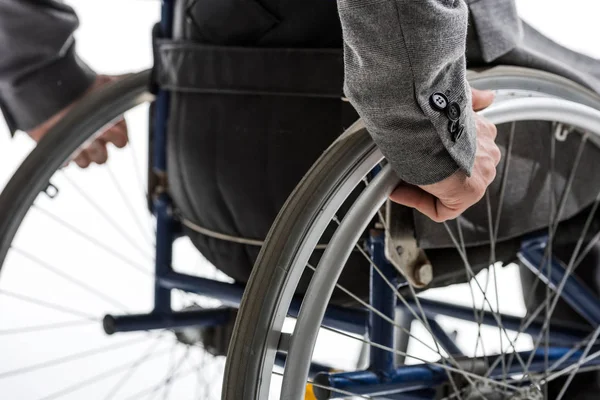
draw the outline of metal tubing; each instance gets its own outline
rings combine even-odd
[[[106,333],[111,334],[119,332],[127,332],[164,329],[184,328],[221,325],[227,322],[232,318],[231,309],[223,308],[216,308],[214,309],[178,312],[156,313],[144,314],[122,315],[116,316],[110,315],[106,315],[103,320],[103,326]]]
[[[161,313],[171,312],[171,291],[161,285],[160,279],[171,271],[172,251],[174,236],[174,229],[170,201],[167,193],[162,193],[153,199],[153,210],[157,219],[155,265],[155,297],[154,312]],[[160,177],[166,176],[166,147],[167,126],[169,107],[169,93],[159,89],[156,100],[156,111],[154,120],[153,155],[153,171]],[[169,39],[171,35],[174,4],[174,0],[163,0],[161,9],[160,36]]]
[[[546,250],[546,241],[543,237],[535,241],[528,241],[522,248],[518,255],[520,260],[547,285],[556,292],[566,275],[566,271],[564,266],[555,256],[549,257],[545,256]],[[600,301],[594,293],[574,276],[571,275],[566,278],[564,287],[560,294],[561,298],[581,316],[594,327],[600,326]]]
[[[239,306],[244,290],[244,286],[209,279],[182,274],[171,271],[159,279],[160,286],[170,289],[178,289],[218,299],[222,301],[227,305],[235,307]],[[350,332],[360,334],[365,332],[367,314],[365,310],[344,308],[329,305],[323,325]],[[475,322],[472,308],[454,305],[426,299],[419,300],[427,316],[432,319],[437,315],[443,315],[469,321]],[[562,327],[554,323],[550,334],[553,341],[563,343],[571,343],[578,342],[591,332],[580,326]],[[522,322],[522,318],[506,315],[501,315],[503,325],[510,330],[518,331]],[[542,322],[536,321],[523,331],[529,334],[537,334],[541,331]],[[483,316],[483,324],[491,326],[498,326],[491,312],[485,312]],[[294,299],[290,307],[288,315],[296,318],[301,300]],[[403,312],[408,314],[407,308],[401,303],[396,306]],[[411,307],[417,307],[411,300],[407,301]]]
[[[405,364],[406,359],[405,355],[400,353],[406,353],[408,350],[410,336],[409,334],[414,318],[411,313],[401,309],[402,308],[397,307],[395,321],[396,325],[404,327],[406,331],[399,329],[395,329],[395,337],[394,348],[399,352],[395,354],[395,365],[398,366]]]
[[[372,266],[370,273],[370,305],[393,321],[395,315],[396,299],[396,295],[386,282],[386,280],[392,283],[395,287],[398,283],[398,273],[394,267],[388,262],[385,256],[384,245],[385,236],[383,232],[375,230],[371,232],[370,241],[370,250],[373,263],[378,267],[385,279]],[[374,312],[369,311],[369,319],[368,332],[371,341],[387,348],[393,348],[394,344],[394,326]],[[369,369],[385,374],[394,369],[394,353],[375,346],[371,346],[370,351],[370,360]]]
[[[170,38],[172,35],[173,16],[175,0],[162,0],[161,13],[161,27],[164,36]]]
[[[238,307],[242,298],[244,287],[240,285],[205,278],[197,277],[171,271],[159,279],[159,283],[163,288],[174,289],[178,289],[217,299],[229,306]],[[366,311],[359,309],[353,309],[330,305],[327,310],[322,325],[332,328],[355,334],[365,334],[367,314]],[[301,299],[295,298],[292,302],[288,314],[291,317],[296,317],[298,313],[301,303]]]
[[[157,220],[156,224],[157,234],[156,240],[155,267],[155,293],[154,312],[161,313],[171,312],[171,292],[170,288],[165,288],[160,281],[162,277],[167,275],[171,272],[173,240],[173,222],[171,212],[170,202],[166,194],[161,194],[154,202],[154,209]]]
[[[171,289],[178,289],[221,300],[224,304],[235,307],[239,306],[244,291],[244,287],[240,285],[177,273],[172,271],[158,280],[161,287]],[[323,322],[326,326],[352,333],[361,334],[365,332],[367,311],[358,309],[349,309],[341,307],[329,306]],[[444,315],[467,321],[475,322],[472,308],[454,305],[426,299],[419,299],[424,311],[429,318],[433,318],[437,315]],[[568,343],[578,342],[591,332],[580,326],[562,327],[554,323],[550,335],[553,342]],[[518,331],[522,322],[522,318],[501,314],[502,322],[506,329]],[[542,326],[541,322],[535,321],[523,331],[531,335],[539,334]],[[485,312],[483,316],[483,324],[491,326],[498,326],[491,312]],[[300,301],[294,298],[289,310],[289,316],[296,317],[298,312]],[[408,313],[407,308],[399,302],[397,306],[403,313]],[[416,307],[414,303],[409,300],[409,305]]]
[[[244,289],[241,285],[218,281],[211,279],[197,277],[170,271],[158,279],[158,284],[162,287],[168,289],[178,289],[217,299],[229,306],[235,307],[239,307]]]
[[[367,313],[365,310],[354,308],[349,308],[332,305],[329,305],[326,310],[322,323],[323,326],[350,333],[364,335],[367,328]],[[288,312],[288,316],[296,318],[300,309],[302,302],[301,298],[297,297],[293,299]]]
[[[336,389],[361,395],[378,396],[387,395],[386,398],[393,398],[388,395],[407,393],[422,395],[426,393],[420,391],[433,388],[447,381],[447,372],[440,365],[431,365],[419,364],[417,365],[403,366],[392,371],[388,374],[383,375],[371,370],[331,374],[321,373],[314,378],[316,383]],[[546,362],[552,362],[560,359],[571,349],[567,348],[549,348],[547,361],[544,349],[538,349],[533,356],[529,371],[533,373],[545,371]],[[343,393],[315,388],[315,394],[318,400],[344,397]],[[555,371],[559,371],[578,362],[581,358],[582,352],[578,350],[556,367]],[[500,379],[505,376],[500,365],[488,377]],[[515,362],[508,372],[512,374],[522,373],[522,367]],[[467,359],[463,361],[465,371],[469,371],[469,366],[475,365],[472,360],[485,360],[482,358],[476,359]],[[595,358],[582,366],[600,365],[600,358]],[[493,363],[497,357],[506,357],[511,354],[504,354],[494,357],[488,357],[488,363]],[[520,356],[526,360],[532,352],[519,352]],[[488,368],[483,368],[480,372],[485,372]]]
[[[592,132],[597,136],[600,131],[600,111],[582,104],[557,98],[539,97],[528,97],[503,101],[495,104],[487,109],[480,112],[482,116],[490,120],[495,124],[533,120],[540,121],[559,121],[564,124],[576,126],[584,131],[588,131]]]
[[[156,101],[156,112],[154,122],[154,126],[153,167],[156,173],[166,173],[166,150],[167,128],[169,113],[169,103],[170,97],[168,92],[164,90],[158,90]],[[174,13],[174,0],[162,0],[160,30],[159,34],[161,38],[171,38],[172,34],[173,17]]]
[[[419,300],[425,313],[429,318],[433,318],[437,315],[443,315],[467,321],[476,322],[472,307],[461,306],[420,298]],[[551,341],[559,343],[570,344],[578,342],[587,336],[592,331],[584,327],[572,325],[568,327],[564,327],[557,324],[553,324],[550,334]],[[503,314],[499,314],[503,325],[506,329],[514,331],[520,331],[523,318]],[[535,335],[539,334],[543,325],[543,321],[534,321],[522,331],[525,333]],[[492,312],[486,311],[483,314],[482,324],[490,326],[498,326],[497,322]],[[409,310],[404,304],[398,302],[398,307],[404,310]],[[409,307],[417,307],[413,301],[408,300]]]
[[[435,340],[443,347],[445,351],[454,356],[462,356],[463,354],[461,350],[457,346],[454,339],[449,336],[436,320],[432,318],[428,318],[428,323],[431,330],[433,334]]]
[[[158,90],[157,96],[155,101],[156,113],[155,111],[153,146],[153,171],[160,177],[166,175],[166,164],[167,128],[169,99],[169,93],[163,90]]]
[[[447,380],[447,375],[444,369],[438,366],[421,364],[419,365],[405,366],[391,371],[387,374],[383,375],[371,370],[331,374],[320,374],[315,378],[315,382],[325,386],[360,395],[380,396],[418,391],[434,387],[443,383]],[[325,399],[345,397],[344,393],[315,388],[315,394],[318,400]]]

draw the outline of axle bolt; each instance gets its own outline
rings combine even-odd
[[[426,263],[415,268],[414,278],[419,285],[427,286],[433,279],[433,273],[432,264]]]

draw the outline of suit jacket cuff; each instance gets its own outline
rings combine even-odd
[[[48,65],[26,76],[13,85],[4,89],[0,93],[0,107],[10,130],[13,135],[16,130],[27,131],[37,126],[79,98],[94,82],[96,75],[75,53],[74,45],[71,45],[68,51],[60,58]]]

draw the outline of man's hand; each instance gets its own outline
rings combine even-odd
[[[128,132],[125,120],[122,119],[115,124],[106,128],[96,139],[79,153],[73,160],[80,168],[86,168],[92,163],[102,164],[106,162],[108,157],[107,144],[111,143],[120,149],[128,143]],[[37,142],[55,125],[62,119],[77,102],[76,101],[27,133],[31,137]],[[96,80],[83,96],[84,96],[117,79],[117,77],[98,75]]]
[[[501,157],[500,151],[494,142],[496,137],[497,131],[495,126],[484,118],[476,114],[477,140],[477,147],[474,165],[471,177],[467,177],[463,171],[459,171],[442,181],[431,185],[417,186],[402,184],[391,194],[390,198],[395,202],[416,209],[436,222],[442,222],[456,218],[483,197],[489,184],[493,181],[496,175],[496,169]],[[494,99],[494,92],[473,90],[473,110],[479,111],[491,105]]]

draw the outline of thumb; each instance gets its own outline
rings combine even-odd
[[[406,184],[402,184],[394,190],[390,196],[391,200],[397,203],[417,210],[431,219],[435,221],[439,221],[439,217],[436,205],[437,199],[431,194],[416,186]]]
[[[495,96],[494,92],[488,90],[484,91],[475,89],[472,89],[472,105],[474,111],[479,111],[485,109],[493,103]]]

